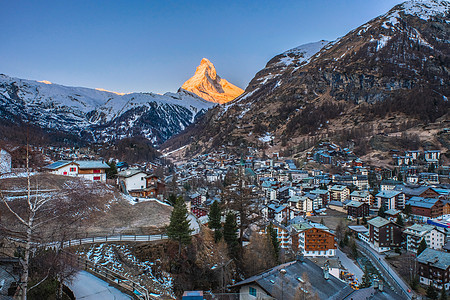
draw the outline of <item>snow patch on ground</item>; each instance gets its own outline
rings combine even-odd
[[[418,17],[423,20],[427,21],[431,18],[438,16],[444,16],[449,13],[450,9],[450,2],[442,0],[412,0],[403,3],[402,8],[404,13]]]
[[[274,138],[274,137],[271,133],[267,132],[262,137],[258,138],[261,142],[269,142],[273,140]]]
[[[23,178],[28,176],[33,176],[37,174],[37,172],[32,172],[28,173],[26,172],[22,172],[20,173],[9,173],[0,175],[0,179],[13,178]]]
[[[378,51],[382,49],[384,47],[385,47],[391,38],[390,36],[381,36],[381,37],[377,42],[377,46],[376,51]]]

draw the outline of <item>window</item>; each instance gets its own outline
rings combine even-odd
[[[252,296],[256,297],[257,293],[256,294],[256,289],[252,287],[249,287],[249,294]]]
[[[99,176],[94,176],[93,179],[94,181],[98,181],[102,178]]]
[[[95,169],[94,168],[93,173],[99,173],[102,171],[99,169]]]
[[[77,171],[76,167],[71,167],[70,170],[70,172],[76,172]]]

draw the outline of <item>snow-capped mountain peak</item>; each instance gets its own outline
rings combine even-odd
[[[182,85],[181,89],[191,92],[208,101],[222,104],[231,101],[243,93],[243,90],[218,76],[214,65],[206,58],[202,58],[200,65],[196,69],[195,74]]]

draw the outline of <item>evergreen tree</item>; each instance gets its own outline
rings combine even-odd
[[[237,226],[235,214],[231,212],[228,212],[226,216],[226,217],[223,230],[223,236],[226,243],[227,243],[230,254],[233,258],[237,258],[238,253],[238,249],[239,243],[237,235]]]
[[[442,289],[441,292],[440,300],[446,300],[448,299],[447,294],[445,287],[445,284],[444,284]]]
[[[404,226],[404,224],[402,216],[399,214],[396,220],[396,224],[402,227]]]
[[[382,205],[379,210],[378,212],[378,216],[383,217],[384,219],[385,215],[385,209],[383,205]]]
[[[214,230],[214,234],[215,242],[217,243],[222,238],[222,234],[221,230],[222,226],[221,221],[221,209],[218,202],[216,201],[215,200],[211,206],[210,211],[208,215],[209,222],[208,226],[213,230]]]
[[[371,278],[370,274],[367,269],[367,266],[365,266],[364,269],[364,273],[362,279],[362,283],[360,284],[360,288],[366,288],[371,286]]]
[[[408,204],[406,206],[405,204],[404,213],[408,216],[408,218],[411,213],[411,206],[412,205]]]
[[[277,236],[277,231],[273,228],[273,224],[271,223],[270,223],[267,228],[267,234],[271,244],[273,248],[275,260],[278,262],[279,261],[280,249],[280,243]]]
[[[175,206],[176,202],[177,202],[177,198],[174,194],[170,194],[168,198],[168,202],[173,206]]]
[[[108,169],[106,169],[106,174],[108,179],[114,179],[118,173],[118,171],[115,163],[112,159],[111,161],[106,163],[111,167]]]
[[[321,225],[325,225],[324,219],[322,217],[320,223]]]
[[[434,287],[433,284],[430,284],[427,289],[426,292],[426,296],[430,299],[437,300],[438,298],[438,293]]]
[[[399,181],[403,181],[403,178],[401,173],[399,173],[397,177],[398,182]]]
[[[422,239],[420,243],[417,251],[417,255],[419,255],[427,248],[427,244],[425,240],[426,239]]]
[[[181,254],[181,250],[182,246],[191,243],[191,234],[193,230],[190,227],[190,221],[188,218],[188,212],[185,204],[182,197],[178,197],[173,210],[171,214],[169,227],[168,225],[167,230],[167,234],[170,239],[178,242],[179,246],[179,255]]]

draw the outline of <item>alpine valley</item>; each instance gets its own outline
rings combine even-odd
[[[413,0],[396,6],[386,13],[366,23],[334,41],[321,41],[294,48],[272,58],[262,70],[257,73],[241,96],[225,105],[215,107],[209,111],[194,125],[180,135],[167,142],[163,147],[173,150],[191,142],[188,153],[196,153],[220,147],[240,149],[250,146],[282,151],[290,157],[312,145],[311,141],[323,138],[341,142],[352,142],[359,155],[375,149],[391,135],[425,133],[420,135],[421,142],[448,148],[448,143],[436,136],[444,127],[448,127],[450,83],[449,73],[450,49],[449,2],[440,0],[417,1]]]
[[[125,94],[110,92],[105,90],[63,86],[46,81],[38,81],[26,80],[0,75],[0,118],[4,129],[13,126],[21,128],[26,124],[51,132],[56,132],[64,138],[71,134],[73,140],[80,139],[91,142],[104,142],[138,136],[148,138],[155,146],[165,141],[172,136],[180,132],[217,103],[222,103],[232,100],[244,91],[217,75],[214,65],[208,60],[204,58],[193,77],[186,81],[177,93],[167,93],[163,95],[151,93],[135,93]]]
[[[423,143],[448,147],[447,139],[440,139],[435,135],[449,124],[449,85],[450,37],[449,2],[442,0],[412,0],[396,6],[386,13],[366,23],[334,41],[321,41],[300,46],[275,56],[255,76],[244,91],[218,76],[213,64],[207,59],[202,60],[193,77],[186,81],[176,93],[157,94],[151,93],[120,94],[103,90],[63,86],[45,81],[39,82],[0,75],[0,126],[6,135],[9,128],[22,128],[27,125],[64,140],[69,137],[90,143],[105,142],[138,136],[143,137],[169,151],[183,148],[191,155],[225,146],[236,150],[251,146],[262,148],[271,147],[273,151],[283,151],[288,157],[307,149],[316,139],[329,139],[339,142],[351,142],[358,153],[363,155],[388,142],[383,136],[393,134],[425,132],[421,137]],[[431,126],[427,132],[423,126]]]

